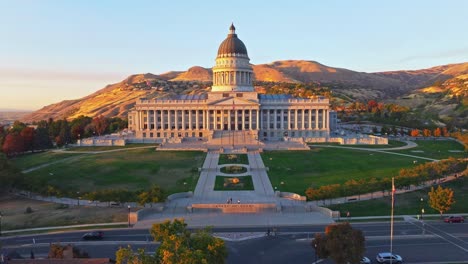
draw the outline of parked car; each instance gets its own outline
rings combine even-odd
[[[82,237],[83,240],[99,240],[103,239],[104,235],[105,234],[101,231],[92,231],[94,232],[85,233]]]
[[[371,263],[370,259],[364,256],[360,262],[360,264],[371,264]]]
[[[383,263],[387,264],[388,263],[397,264],[401,264],[403,261],[402,257],[398,255],[387,252],[385,252],[377,254],[376,259],[378,263]]]
[[[451,216],[444,218],[444,222],[449,223],[463,223],[464,221],[464,217],[462,216],[454,215],[452,216]]]

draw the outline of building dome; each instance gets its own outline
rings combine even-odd
[[[223,57],[227,55],[234,54],[244,55],[247,56],[247,50],[245,44],[239,39],[235,33],[235,28],[233,24],[230,27],[230,32],[225,40],[221,43],[219,47],[217,56],[219,57]]]

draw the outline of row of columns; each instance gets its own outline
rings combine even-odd
[[[309,109],[307,116],[307,123],[306,118],[305,109],[266,109],[261,113],[262,121],[262,129],[271,129],[271,124],[273,124],[273,129],[289,129],[287,130],[296,129],[319,129],[319,112],[322,118],[321,123],[321,129],[326,131],[329,127],[329,109]],[[312,112],[315,112],[314,126],[312,128]],[[284,111],[287,111],[287,121],[284,120],[285,115]],[[278,110],[279,110],[280,121],[278,123]],[[301,121],[298,117],[301,110]],[[287,125],[287,128],[283,126],[286,121]],[[294,115],[294,122],[292,122],[292,118]],[[273,110],[273,113],[270,113],[270,110]],[[264,117],[267,120],[263,120]]]
[[[251,72],[241,71],[221,71],[217,72],[214,72],[213,76],[214,80],[214,85],[251,85],[252,81],[252,74]]]
[[[139,131],[140,130],[203,130],[212,130],[225,129],[225,124],[227,125],[226,130],[247,130],[258,129],[259,119],[259,111],[255,109],[237,110],[227,110],[221,109],[219,110],[195,110],[194,114],[189,110],[139,110],[135,120],[134,121]],[[247,122],[245,117],[249,117]],[[234,122],[234,128],[231,126]],[[188,115],[184,112],[188,111]],[[253,123],[254,117],[256,121]],[[242,119],[239,121],[239,116]],[[179,122],[179,116],[181,117]],[[218,116],[220,120],[218,122]]]

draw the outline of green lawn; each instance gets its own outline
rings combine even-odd
[[[391,151],[397,153],[401,153],[418,156],[431,158],[436,159],[442,159],[450,157],[464,158],[468,157],[468,153],[464,150],[464,146],[457,142],[452,140],[417,140],[413,142],[415,142],[418,146],[415,148],[405,150],[401,150]],[[462,151],[460,152],[449,152],[451,151]]]
[[[249,164],[247,155],[245,154],[220,154],[218,165],[229,164],[244,164],[248,165]]]
[[[152,149],[140,149],[116,152],[93,154],[86,154],[79,158],[68,161],[67,160],[47,167],[30,172],[26,176],[32,181],[37,182],[38,186],[44,186],[50,184],[66,190],[85,192],[102,189],[120,188],[130,190],[143,189],[149,187],[152,183],[157,184],[170,193],[189,190],[194,190],[198,176],[198,167],[201,167],[205,154],[201,152],[176,152],[156,151]]]
[[[81,151],[85,152],[92,151],[102,151],[120,149],[132,148],[141,147],[149,147],[154,146],[155,148],[160,144],[127,144],[124,146],[83,146],[71,147],[64,149],[67,151]]]
[[[254,188],[251,176],[234,177],[216,176],[214,190],[217,191],[227,191],[246,190],[254,190]],[[232,181],[236,179],[239,181],[237,183]]]
[[[61,152],[59,153],[53,152],[47,151],[49,152],[44,152],[28,154],[22,155],[12,159],[11,160],[16,167],[22,170],[31,168],[36,167],[43,164],[57,161],[69,158],[78,156],[83,154],[69,153],[65,153]]]
[[[428,202],[428,194],[431,188],[398,195],[395,196],[395,215],[416,215],[421,213],[421,208],[425,208],[425,214],[438,214],[437,211],[429,207]],[[333,210],[337,210],[343,213],[349,211],[352,216],[364,216],[373,215],[377,216],[390,215],[391,207],[391,197],[385,197],[385,198],[335,205],[327,206]],[[464,177],[454,181],[443,184],[444,187],[451,187],[454,191],[455,203],[447,214],[454,213],[464,213],[468,212],[468,185],[468,178]],[[423,202],[421,202],[421,198],[423,198]]]
[[[262,153],[262,157],[265,164],[269,169],[268,174],[273,185],[276,186],[282,191],[294,192],[300,194],[304,194],[305,190],[310,186],[317,187],[324,185],[339,183],[343,183],[350,179],[381,178],[397,175],[400,169],[412,167],[414,158],[375,152],[371,152],[362,150],[357,150],[333,148],[321,148],[317,147],[310,151],[275,151]],[[421,163],[428,161],[423,160],[418,160]],[[284,183],[281,188],[280,182]]]
[[[405,146],[408,145],[404,142],[395,140],[388,140],[389,144],[385,145],[363,145],[359,144],[355,145],[342,145],[338,143],[309,143],[309,145],[330,145],[346,147],[368,148],[374,149],[381,148],[388,148]]]

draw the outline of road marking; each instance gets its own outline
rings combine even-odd
[[[121,244],[132,245],[156,245],[161,244],[158,242],[135,241],[95,241],[89,242],[79,241],[75,241],[65,242],[61,241],[60,243],[63,244],[84,245],[117,245]],[[8,245],[2,247],[4,248],[18,248],[31,247],[50,246],[51,243],[47,242],[47,243],[26,244],[16,245]]]
[[[447,233],[437,228],[431,226],[431,225],[424,223],[422,223],[421,230],[424,231],[429,232],[442,239],[448,242],[466,252],[468,252],[468,249],[461,246],[456,243],[455,243],[440,235],[435,233],[435,232],[428,230],[428,228],[427,227],[436,229],[442,233],[461,241],[466,244],[466,242]],[[410,222],[408,222],[416,226],[418,226],[416,223]],[[427,226],[426,228],[424,227]]]

